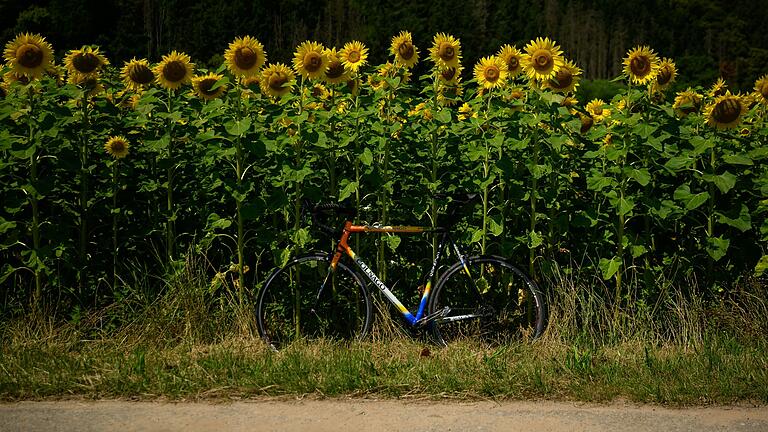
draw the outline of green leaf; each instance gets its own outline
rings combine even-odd
[[[714,181],[715,185],[719,188],[721,192],[725,194],[735,186],[737,179],[735,175],[727,171],[720,175],[714,177]]]
[[[587,188],[590,190],[600,191],[607,187],[615,186],[616,182],[613,178],[604,176],[601,174],[596,174],[588,177],[587,180]]]
[[[0,216],[0,234],[2,234],[6,232],[15,228],[16,226],[16,222],[12,221],[8,221],[4,219],[4,218]]]
[[[641,186],[645,186],[649,184],[651,178],[650,174],[646,168],[642,168],[640,169],[630,169],[627,173],[628,176],[638,182]]]
[[[707,253],[712,257],[714,261],[718,261],[723,258],[726,254],[730,244],[730,240],[721,236],[719,237],[709,237],[707,240]]]
[[[497,218],[489,218],[488,223],[488,227],[490,231],[490,233],[494,236],[498,236],[502,234],[503,230],[503,226],[500,222],[495,219]]]
[[[632,246],[631,247],[631,251],[633,258],[637,258],[645,254],[647,251],[646,247],[642,245],[634,245]]]
[[[450,123],[451,121],[451,112],[448,108],[444,108],[440,110],[435,114],[435,119],[442,123]]]
[[[391,235],[393,236],[387,236],[383,239],[387,245],[390,249],[390,250],[395,251],[400,244],[401,242],[401,237],[396,235]]]
[[[670,159],[663,165],[668,169],[674,172],[689,166],[693,161],[690,157],[684,156],[674,157]]]
[[[373,160],[373,155],[370,149],[369,148],[365,148],[362,153],[359,157],[360,160],[364,165],[369,166],[372,164]]]
[[[709,192],[703,192],[696,194],[692,194],[688,185],[682,185],[674,192],[673,197],[675,199],[683,202],[687,210],[692,210],[697,208],[706,202],[709,197]]]
[[[251,124],[251,119],[247,117],[235,122],[230,122],[225,125],[225,129],[230,135],[237,136],[241,136],[248,132],[250,128]]]
[[[646,139],[652,135],[658,128],[657,126],[654,126],[648,123],[641,123],[633,127],[633,132],[642,138]]]
[[[758,277],[763,275],[766,270],[767,268],[768,270],[768,255],[763,255],[758,262],[755,267],[754,271],[754,275]],[[0,283],[2,283],[2,280],[0,280]]]
[[[356,190],[358,186],[358,182],[349,182],[341,191],[339,196],[338,201],[342,201],[349,197]]]
[[[745,232],[751,229],[751,216],[748,207],[743,203],[740,210],[739,215],[734,218],[732,218],[722,213],[718,212],[719,222],[723,224],[728,225],[740,230],[740,231]]]
[[[534,249],[538,247],[543,244],[543,239],[538,233],[534,231],[530,231],[529,234],[529,245],[528,245],[530,249]]]
[[[608,280],[614,276],[617,273],[621,266],[621,261],[619,257],[614,257],[609,260],[605,258],[601,258],[598,266],[601,270],[603,279]]]
[[[211,92],[217,89],[223,85],[228,84],[230,81],[228,77],[224,76],[221,79],[217,80],[209,90],[209,92]]]
[[[483,231],[480,229],[476,229],[478,230],[475,230],[472,236],[470,241],[471,243],[475,243],[479,242],[482,238],[483,234]]]
[[[732,165],[753,165],[753,160],[744,154],[733,154],[729,155],[726,155],[722,158],[725,163]]]
[[[620,215],[625,215],[629,213],[634,209],[635,202],[630,198],[625,197],[618,200],[618,211]]]

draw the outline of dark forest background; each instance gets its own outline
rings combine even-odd
[[[605,1],[541,0],[495,1],[482,0],[450,1],[427,1],[325,0],[319,1],[209,0],[193,1],[171,0],[0,0],[0,29],[4,42],[23,31],[40,32],[52,42],[58,56],[86,44],[98,44],[116,66],[135,56],[157,61],[161,55],[174,49],[189,53],[198,64],[212,66],[218,64],[228,43],[239,35],[253,35],[264,44],[270,61],[289,62],[296,44],[308,39],[339,47],[353,39],[362,40],[371,50],[371,63],[376,64],[385,61],[390,38],[402,30],[411,31],[423,57],[435,32],[448,32],[461,39],[466,77],[477,58],[495,53],[503,43],[513,43],[520,47],[536,36],[551,36],[559,42],[569,58],[573,59],[583,68],[587,79],[611,79],[620,73],[621,61],[628,49],[638,44],[648,44],[660,54],[675,59],[680,73],[678,87],[693,84],[708,85],[720,75],[734,88],[749,92],[755,79],[768,71],[768,1],[733,0],[727,1],[703,0]]]

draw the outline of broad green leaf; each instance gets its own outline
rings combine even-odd
[[[642,245],[634,245],[632,246],[631,247],[631,251],[633,258],[637,258],[645,254],[647,251],[646,247]]]
[[[741,153],[737,154],[726,155],[722,158],[725,163],[732,165],[753,165],[753,160],[746,155]]]
[[[651,176],[646,168],[642,168],[640,169],[632,169],[628,170],[627,175],[631,178],[638,182],[642,186],[646,186],[650,182]]]
[[[625,215],[629,213],[633,210],[635,203],[631,198],[626,197],[618,199],[618,211],[620,215]]]
[[[483,235],[483,231],[480,229],[476,229],[478,230],[475,230],[472,236],[470,241],[471,243],[475,243],[479,242],[482,239]]]
[[[435,115],[435,119],[442,123],[450,123],[451,121],[451,112],[448,108],[443,108],[438,111]]]
[[[763,275],[768,268],[768,255],[763,255],[758,262],[755,267],[754,271],[754,275],[758,277]],[[0,283],[2,283],[2,280],[0,280]]]
[[[689,166],[694,160],[686,156],[680,156],[674,157],[670,159],[663,165],[668,169],[674,172]]]
[[[383,239],[389,248],[390,250],[394,251],[397,249],[401,242],[401,237],[396,235],[390,235],[392,236],[387,236]]]
[[[730,244],[730,240],[721,236],[719,237],[709,237],[707,240],[707,253],[712,257],[714,261],[718,261],[723,258],[726,254]]]
[[[342,190],[339,195],[339,201],[342,201],[349,197],[357,188],[358,184],[357,182],[352,181],[347,184]]]
[[[706,202],[709,197],[709,192],[703,192],[695,194],[691,194],[690,187],[686,184],[679,187],[673,194],[674,199],[683,202],[687,210],[692,210],[697,208]]]
[[[601,258],[598,265],[601,270],[603,279],[608,280],[614,276],[617,273],[621,266],[621,261],[619,257],[614,257],[609,260],[605,258]]]
[[[359,157],[360,160],[364,165],[369,166],[372,164],[373,160],[373,155],[370,149],[369,148],[365,148]]]
[[[719,222],[733,227],[740,230],[740,231],[745,232],[751,229],[751,216],[749,210],[746,205],[742,204],[738,217],[732,218],[722,213],[718,212]]]
[[[595,174],[587,177],[587,188],[590,190],[600,191],[605,188],[615,186],[616,182],[613,178],[604,176],[601,174]]]
[[[490,233],[494,236],[500,236],[503,231],[503,225],[498,221],[494,219],[496,218],[489,218],[488,222],[488,226]]]
[[[530,231],[529,234],[529,248],[534,249],[538,247],[543,244],[543,239],[538,233],[534,231]]]
[[[241,136],[248,132],[251,125],[251,120],[247,117],[238,121],[228,122],[225,126],[226,132],[233,136]]]

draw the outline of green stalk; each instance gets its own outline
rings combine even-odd
[[[330,122],[330,135],[329,140],[330,146],[329,150],[330,154],[329,163],[329,175],[330,179],[329,192],[329,197],[336,197],[337,192],[336,179],[336,164],[335,133],[336,125],[335,116],[331,115],[334,120]],[[330,109],[332,115],[334,110],[336,108],[335,101],[335,92],[334,88],[330,88],[330,95],[331,100]]]
[[[81,187],[80,194],[80,236],[79,247],[80,267],[78,272],[79,286],[80,290],[79,294],[82,299],[84,297],[88,276],[88,267],[87,250],[88,236],[87,232],[88,194],[88,144],[85,135],[89,129],[88,106],[88,101],[87,92],[84,92],[82,100],[82,127],[80,135],[81,140],[80,153],[80,160],[81,164],[80,175],[80,183]]]
[[[299,289],[300,283],[300,274],[296,273],[296,282],[294,285],[294,315],[295,331],[297,339],[301,335],[300,326],[301,319],[300,314],[300,293]],[[295,187],[294,212],[294,225],[293,233],[296,234],[300,228],[301,220],[301,205],[302,181],[297,181]],[[302,148],[301,135],[301,123],[297,124],[297,133],[298,137],[295,148],[295,169],[298,170],[302,164],[301,152]],[[301,115],[303,111],[304,101],[304,95],[305,79],[302,77],[300,88],[299,110],[297,114]],[[299,255],[300,251],[300,246],[295,244],[294,256]]]
[[[242,308],[244,301],[244,286],[245,282],[244,273],[244,225],[242,213],[242,204],[240,199],[236,198],[237,230],[238,276],[238,305]],[[243,159],[243,153],[240,130],[236,138],[236,182],[238,194],[242,191],[242,181],[244,166]],[[236,95],[237,99],[236,112],[236,122],[240,123],[242,115],[242,102],[240,85],[238,83]]]
[[[30,182],[34,190],[29,196],[32,209],[32,224],[31,228],[33,240],[33,250],[38,260],[41,245],[40,226],[40,219],[37,195],[37,162],[39,154],[39,148],[36,146],[30,161]],[[32,300],[32,308],[33,314],[37,315],[41,310],[42,288],[42,275],[37,261],[34,265],[34,270],[35,288]],[[35,108],[33,91],[30,87],[28,94],[30,103],[30,111],[28,120],[29,130],[29,135],[28,144],[33,146],[34,134],[34,123],[33,123]]]
[[[359,211],[361,202],[360,191],[361,174],[359,157],[360,151],[359,137],[360,133],[360,123],[359,100],[358,95],[353,95],[354,101],[356,118],[355,119],[355,149],[354,166],[356,187],[355,188],[355,207],[356,211]],[[360,250],[360,235],[355,236],[355,250],[359,252]],[[355,84],[358,89],[360,84],[360,83],[359,82]],[[356,76],[355,80],[360,80]]]
[[[617,249],[617,255],[619,259],[619,268],[616,274],[616,278],[615,315],[617,316],[621,303],[622,281],[622,276],[624,264],[623,258],[624,250],[623,240],[625,224],[625,217],[619,206],[617,233],[618,240]],[[626,178],[623,173],[623,161],[620,167],[622,167],[622,171],[620,187],[619,203],[624,202]]]
[[[381,208],[380,221],[384,226],[388,223],[389,211],[389,197],[386,186],[389,182],[390,140],[388,136],[385,140],[384,153],[384,159],[382,165],[382,177],[385,187],[381,188],[379,195]],[[386,250],[383,236],[379,238],[377,268],[381,277],[382,281],[387,281]],[[389,122],[391,116],[389,98],[387,98],[384,105],[385,117],[384,122]],[[393,97],[394,95],[394,89],[391,89]]]
[[[711,181],[709,185],[708,214],[707,219],[707,235],[709,239],[714,237],[715,207],[716,191],[715,184]],[[710,283],[714,282],[714,260],[708,253],[707,275],[707,279]],[[716,160],[715,145],[710,150],[710,175],[714,178],[716,171]]]
[[[431,183],[432,187],[430,191],[430,217],[433,231],[437,227],[438,207],[434,187],[437,182],[439,134],[439,126],[435,126],[432,136],[431,157],[432,161],[431,168]],[[436,114],[439,108],[437,98],[439,87],[439,79],[438,72],[435,72],[433,82],[433,109]],[[437,235],[432,235],[432,259],[434,260],[437,254],[438,244]]]
[[[114,290],[117,285],[117,272],[118,250],[117,236],[118,224],[117,199],[119,172],[119,160],[115,160],[113,163],[113,182],[112,211],[113,211],[112,226],[113,261],[112,265],[113,269],[113,280],[112,289]]]
[[[530,232],[535,233],[537,215],[536,211],[537,191],[538,182],[536,177],[532,176],[532,182],[530,196],[530,212],[531,216],[530,225]],[[532,158],[534,166],[538,165],[539,151],[538,133],[534,130],[533,137],[533,151]],[[535,249],[532,246],[529,250],[529,274],[532,278],[537,279],[534,270],[534,264],[536,256]]]
[[[169,165],[167,169],[167,212],[166,233],[167,255],[168,261],[173,261],[175,254],[175,220],[174,222],[175,212],[173,198],[173,179],[174,173],[173,148],[173,132],[174,126],[173,121],[170,115],[173,111],[173,90],[168,89],[168,109],[169,117],[167,129],[169,134],[168,153],[168,157]]]

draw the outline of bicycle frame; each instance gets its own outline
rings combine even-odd
[[[344,226],[343,232],[330,265],[328,276],[318,292],[316,300],[319,300],[321,294],[331,275],[335,270],[338,262],[345,252],[365,275],[401,313],[408,323],[415,326],[428,321],[429,317],[425,317],[425,311],[437,267],[439,263],[448,238],[448,231],[442,228],[430,228],[415,226],[363,226],[353,225],[351,221],[347,221]],[[442,233],[436,255],[428,274],[424,290],[415,315],[396,297],[386,285],[351,248],[348,244],[348,238],[353,233],[370,233],[368,232],[381,233]],[[455,242],[451,238],[450,242],[465,270],[469,273],[464,257]]]

